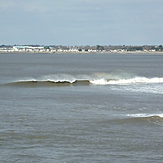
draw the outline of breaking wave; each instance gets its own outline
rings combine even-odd
[[[36,87],[43,86],[47,87],[50,86],[48,87],[59,86],[70,86],[85,85],[89,85],[90,83],[89,81],[85,80],[81,81],[83,80],[79,81],[60,81],[46,80],[42,81],[36,80],[32,79],[34,80],[22,80],[6,84],[9,85],[23,86]]]
[[[127,114],[120,118],[119,117],[115,119],[107,120],[107,121],[105,120],[101,122],[104,123],[115,123],[119,125],[128,125],[128,124],[136,126],[142,125],[147,123],[153,125],[163,126],[163,116],[162,112],[161,114],[153,114],[143,113],[141,114]]]
[[[163,118],[163,114],[151,114],[143,113],[141,114],[128,114],[125,116],[132,117],[145,117],[143,118],[148,117],[158,117]]]
[[[142,122],[146,122],[157,125],[162,126],[163,126],[163,114],[149,114],[143,113],[145,114],[128,114],[125,116],[129,117],[131,117],[126,120],[134,123],[136,122],[140,123],[139,122],[141,123]]]
[[[142,114],[129,114],[125,115],[125,117],[121,119],[122,118],[118,119],[120,118],[117,119],[105,121],[106,123],[110,122],[108,123],[114,122],[118,124],[119,125],[128,124],[136,126],[142,125],[147,123],[153,125],[163,126],[163,114],[149,114],[146,113]],[[138,124],[140,125],[137,125]]]
[[[62,86],[67,85],[65,86],[71,85],[75,85],[73,86],[80,85],[121,85],[125,85],[142,84],[161,83],[163,83],[163,78],[157,78],[159,77],[152,78],[140,77],[136,77],[132,75],[127,75],[127,77],[122,75],[116,75],[104,73],[95,73],[97,74],[87,75],[74,75],[64,74],[48,75],[37,78],[27,78],[19,80],[9,83],[7,84],[14,85],[22,85],[20,86],[30,85],[53,86]]]
[[[114,80],[102,79],[95,80],[89,81],[93,84],[102,85],[110,85],[108,84],[113,85],[122,85],[137,84],[141,84],[156,83],[163,83],[163,78],[152,78],[138,77],[134,77],[136,78],[125,79],[121,79],[117,80],[119,79]]]

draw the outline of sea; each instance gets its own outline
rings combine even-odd
[[[159,54],[74,54],[63,54],[51,53],[45,54],[10,53],[6,54],[0,54],[0,162],[4,163],[163,163],[163,55]]]

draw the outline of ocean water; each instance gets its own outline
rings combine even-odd
[[[162,163],[163,157],[163,55],[139,54],[0,54],[0,163],[6,163],[12,162],[21,163],[34,162],[49,163],[106,163],[110,162],[119,163],[119,162],[126,163],[130,162],[137,163]]]

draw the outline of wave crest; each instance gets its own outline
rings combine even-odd
[[[149,124],[163,126],[163,114],[147,114],[143,113],[145,114],[128,114],[124,117],[126,118],[120,119],[112,120],[118,123],[120,125],[127,124],[131,124],[136,125],[136,123],[143,125],[143,124],[147,123]]]
[[[17,83],[21,84],[30,83],[43,83],[64,84],[77,85],[77,83],[81,85],[87,83],[87,84],[100,85],[125,85],[142,84],[159,83],[163,83],[163,78],[157,78],[159,77],[151,78],[141,77],[125,76],[119,75],[119,78],[118,75],[103,73],[94,73],[96,74],[86,75],[79,75],[61,74],[56,74],[48,75],[36,78],[29,78],[18,80],[14,82],[12,82],[12,84]]]
[[[140,117],[138,118],[145,117],[143,118],[150,117],[158,117],[163,118],[163,114],[148,114],[144,113],[142,114],[128,114],[125,116],[132,117]]]

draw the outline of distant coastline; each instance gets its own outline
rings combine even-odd
[[[73,53],[81,53],[85,54],[90,53],[92,54],[97,53],[104,53],[109,54],[113,53],[130,54],[153,54],[163,54],[163,46],[161,45],[154,45],[148,46],[150,45],[138,46],[124,46],[126,45],[120,46],[122,45],[116,46],[110,46],[112,45],[107,46],[103,46],[99,45],[93,46],[85,45],[87,46],[66,46],[58,45],[60,46],[52,45],[47,46],[35,45],[1,45],[0,48],[0,53],[55,53],[59,54],[66,53],[68,54]]]

